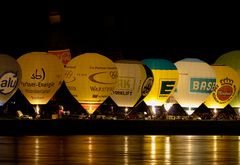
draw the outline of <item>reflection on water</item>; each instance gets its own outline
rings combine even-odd
[[[151,165],[162,164],[182,164],[186,165],[199,164],[209,164],[213,165],[224,164],[238,164],[240,160],[239,158],[240,146],[240,136],[170,136],[134,135],[127,136],[119,135],[81,135],[79,136],[22,136],[16,137],[4,136],[0,136],[0,164],[71,164],[75,163],[82,164],[122,164],[126,165],[135,164],[147,164]]]

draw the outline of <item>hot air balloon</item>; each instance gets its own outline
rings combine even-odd
[[[53,55],[49,55],[48,53],[44,52],[32,52],[24,54],[17,59],[22,69],[22,80],[19,88],[21,92],[32,105],[42,105],[47,104],[49,100],[53,97],[56,92],[60,87],[64,79],[64,67],[60,60],[55,56]]]
[[[111,93],[115,87],[118,79],[118,71],[116,66],[113,61],[103,55],[96,53],[85,53],[79,55],[75,57],[66,65],[65,70],[65,82],[68,89],[73,96],[82,106],[88,113],[89,115],[93,114],[96,109],[111,95]]]
[[[6,54],[0,54],[0,106],[3,106],[15,93],[19,87],[21,80],[22,73],[21,70],[20,66],[16,60],[12,57]]]
[[[222,65],[212,65],[213,69],[215,70],[216,76],[216,85],[213,91],[212,92],[205,101],[204,104],[209,108],[223,108],[229,104],[234,98],[235,97],[240,86],[240,77],[236,71],[232,68],[228,66]]]
[[[174,97],[180,105],[184,108],[188,108],[189,109],[186,111],[189,115],[195,111],[191,108],[197,108],[203,103],[213,90],[215,86],[216,82],[216,75],[214,69],[207,63],[199,59],[195,58],[185,58],[181,60],[176,62],[175,64],[178,70],[179,74],[179,79],[177,87],[173,95]]]
[[[164,59],[144,59],[143,62],[145,64],[152,70],[154,78],[154,82],[152,88],[150,92],[144,99],[144,101],[147,105],[152,107],[152,109],[156,109],[153,107],[158,106],[162,106],[162,105],[167,103],[167,101],[169,98],[173,93],[176,87],[178,82],[179,74],[176,67],[173,63],[168,60]]]
[[[240,76],[240,50],[235,50],[228,52],[224,54],[217,58],[214,64],[219,65],[225,65],[229,66],[237,71],[237,72]],[[240,108],[240,91],[237,91],[237,94],[231,102],[229,103],[232,107],[236,108]]]
[[[147,66],[142,63],[138,61],[124,60],[120,60],[122,61],[116,61],[115,63],[118,69],[118,76],[119,74],[118,82],[116,86],[111,95],[111,99],[120,107],[124,107],[127,112],[129,107],[130,108],[136,106],[141,103],[141,102],[148,94],[152,86],[153,82],[153,77],[152,72]]]

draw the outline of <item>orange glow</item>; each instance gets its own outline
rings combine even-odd
[[[96,103],[83,103],[81,104],[84,109],[89,113],[87,114],[91,114],[90,115],[94,113],[94,111],[98,108],[100,104]]]

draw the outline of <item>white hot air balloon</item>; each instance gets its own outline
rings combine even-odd
[[[118,69],[118,73],[119,77],[117,85],[113,91],[111,95],[111,99],[120,107],[129,108],[131,108],[138,105],[148,94],[152,86],[153,82],[153,77],[152,72],[147,66],[142,63],[138,61],[126,60],[121,60],[123,61],[118,61],[115,63]]]
[[[10,55],[4,54],[0,54],[0,106],[3,106],[15,93],[19,87],[21,80],[22,73],[21,70],[20,66],[16,60],[12,57]]]
[[[194,108],[197,108],[203,103],[213,90],[215,86],[216,82],[216,75],[214,69],[207,63],[199,59],[195,58],[185,58],[175,63],[179,73],[179,79],[178,84],[173,96],[182,107],[185,108],[187,113],[190,114],[194,112]]]

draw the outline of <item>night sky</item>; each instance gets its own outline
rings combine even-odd
[[[221,11],[209,13],[202,9],[197,11],[193,9],[190,11],[179,10],[174,13],[170,10],[165,10],[168,12],[156,12],[152,13],[140,11],[125,14],[111,15],[105,15],[97,14],[90,10],[89,13],[85,12],[81,12],[79,6],[70,1],[61,1],[61,3],[49,4],[51,3],[39,3],[33,2],[27,6],[18,7],[18,3],[12,6],[5,11],[1,11],[0,48],[0,52],[10,54],[16,58],[25,53],[32,51],[46,51],[48,48],[48,11],[56,8],[62,13],[62,23],[66,36],[66,40],[71,51],[73,57],[84,52],[97,52],[107,56],[114,60],[123,59],[134,59],[141,60],[145,58],[161,58],[168,59],[174,62],[187,57],[199,58],[211,64],[222,54],[232,50],[240,49],[240,45],[239,41],[240,33],[238,19]]]

